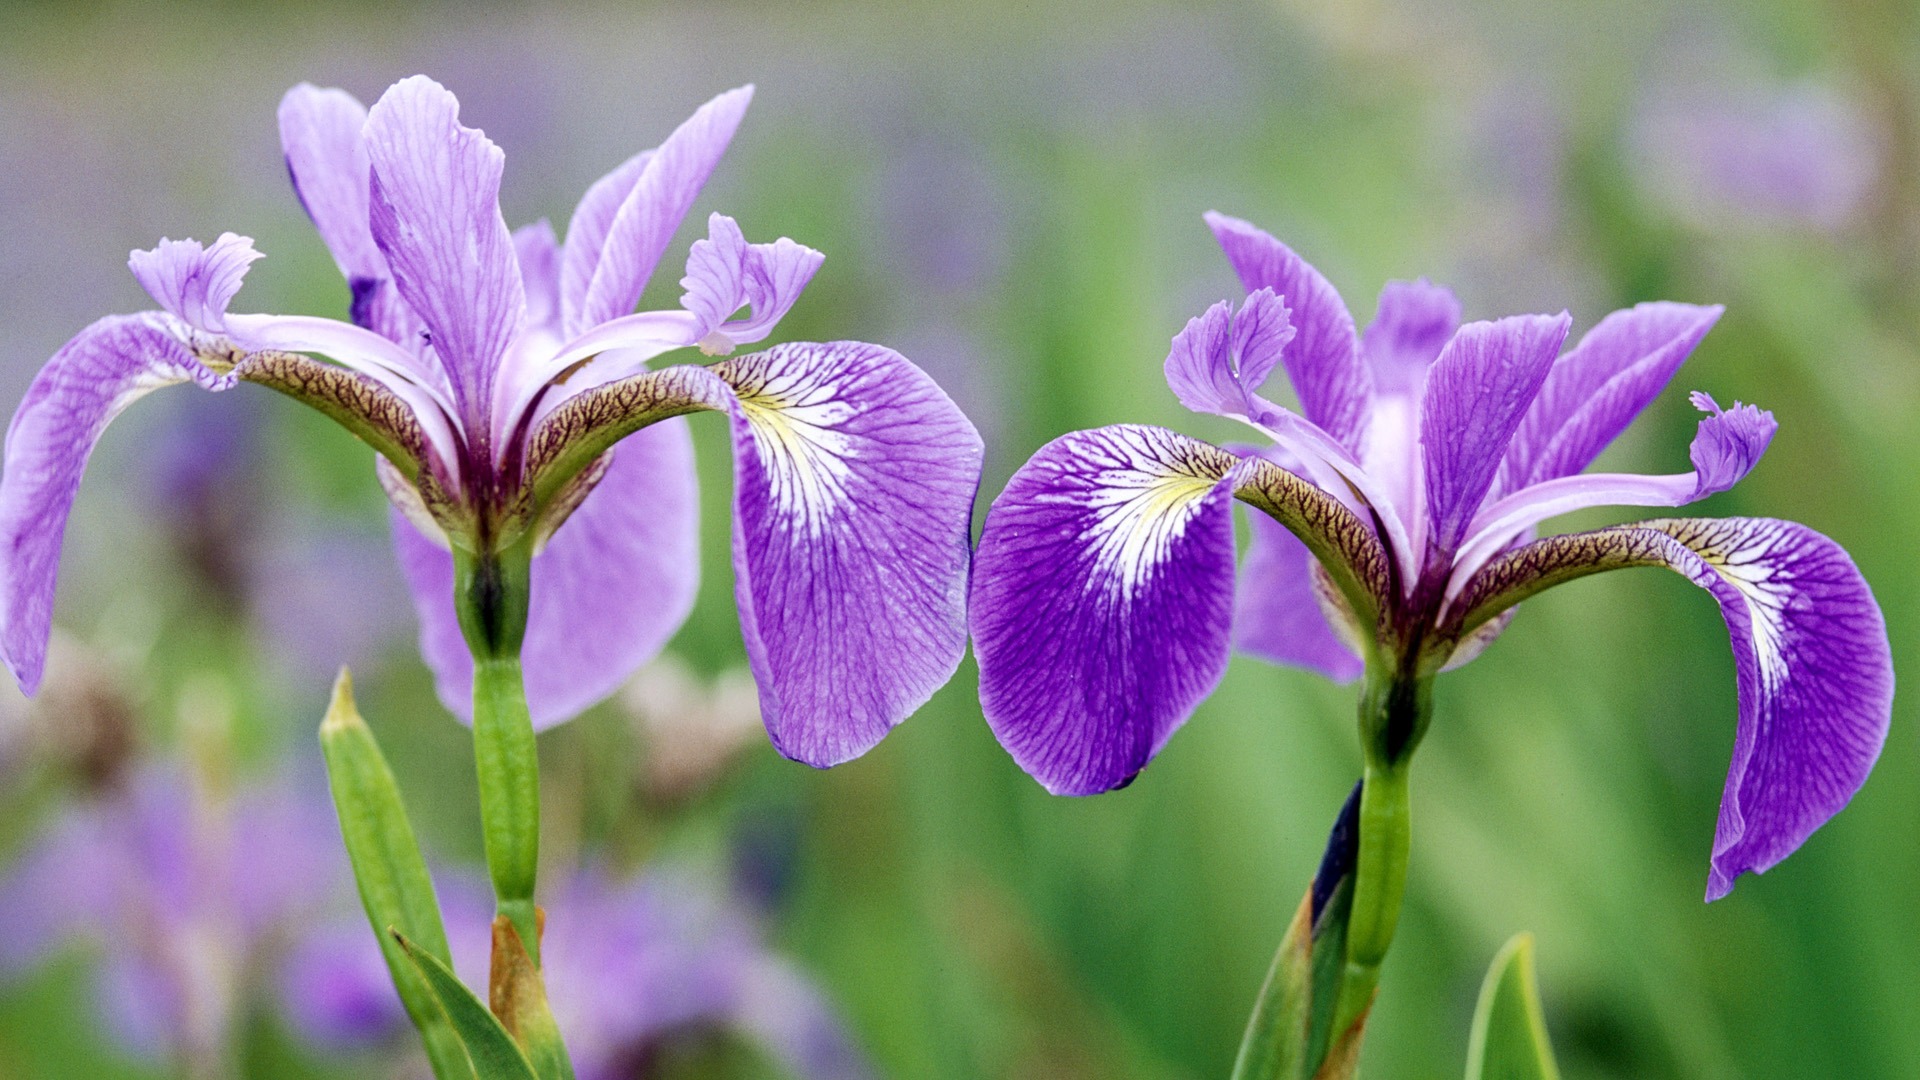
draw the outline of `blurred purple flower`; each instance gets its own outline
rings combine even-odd
[[[817,987],[793,966],[767,950],[750,915],[690,875],[660,870],[622,881],[593,868],[577,873],[551,900],[542,958],[550,1000],[580,1080],[627,1080],[679,1040],[722,1032],[742,1038],[789,1074],[804,1080],[860,1080],[874,1073]],[[344,1050],[383,1040],[404,1029],[407,1021],[374,942],[359,924],[321,926],[295,945],[281,975],[287,1013],[298,1031],[318,1045]],[[477,991],[485,989],[492,909],[484,883],[442,873],[439,892],[456,968]]]
[[[1664,89],[1641,112],[1631,133],[1635,163],[1646,186],[1683,216],[1710,225],[1729,219],[1837,230],[1854,219],[1872,193],[1882,162],[1881,138],[1867,116],[1839,93],[1815,83],[1798,83],[1770,89],[1717,81]]]
[[[318,785],[294,781],[251,787],[219,798],[196,786],[180,764],[150,765],[93,802],[73,806],[16,860],[0,883],[0,904],[10,915],[9,933],[0,936],[0,976],[19,976],[68,939],[93,941],[103,954],[95,988],[102,1019],[121,1044],[135,1054],[201,1063],[222,1056],[248,972],[272,940],[341,895],[344,866],[331,810]]]

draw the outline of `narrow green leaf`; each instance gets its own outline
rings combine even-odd
[[[1466,1073],[1467,1080],[1558,1080],[1559,1074],[1549,1043],[1539,998],[1531,934],[1516,935],[1496,954],[1481,990],[1472,1027]]]
[[[429,988],[466,1050],[479,1080],[540,1080],[526,1056],[504,1026],[441,959],[417,946],[395,929],[391,935]]]
[[[1243,1040],[1232,1073],[1232,1080],[1299,1080],[1304,1074],[1312,999],[1311,971],[1312,893],[1303,898],[1275,956]]]
[[[450,955],[432,883],[392,774],[372,734],[354,705],[350,674],[342,668],[319,733],[331,791],[360,896],[402,1002],[420,1033],[437,1080],[471,1080],[473,1073],[464,1051],[429,989],[385,931],[395,927],[444,962]]]

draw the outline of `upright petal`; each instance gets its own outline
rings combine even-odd
[[[1027,772],[1054,794],[1093,794],[1126,785],[1147,764],[1221,678],[1227,666],[1233,603],[1232,453],[1164,429],[1125,425],[1067,434],[1046,445],[1016,472],[990,509],[976,557],[970,611],[983,711],[997,738]]]
[[[1721,314],[1723,308],[1659,302],[1613,312],[1599,323],[1553,366],[1505,455],[1499,476],[1498,493],[1509,493],[1534,483],[1582,472],[1662,390]]]
[[[736,472],[734,562],[742,628],[769,735],[782,754],[823,768],[859,756],[927,700],[953,673],[964,651],[971,519],[984,448],[971,423],[931,378],[893,351],[866,343],[785,344],[712,367],[737,395],[732,420]]]
[[[1355,454],[1361,449],[1373,393],[1372,380],[1360,357],[1353,320],[1339,294],[1320,273],[1277,239],[1240,219],[1210,212],[1205,217],[1248,292],[1271,288],[1287,305],[1296,334],[1282,357],[1305,416]]]
[[[133,401],[162,386],[192,380],[210,389],[225,389],[233,379],[213,374],[183,343],[178,323],[157,314],[109,317],[96,322],[60,349],[38,373],[13,417],[5,442],[4,474],[0,474],[0,653],[24,692],[32,694],[40,683],[50,633],[58,563],[67,520],[90,453],[108,423]]]
[[[632,312],[648,280],[698,194],[730,142],[752,97],[751,85],[723,93],[703,106],[652,153],[610,224],[586,292],[577,309],[568,318],[576,333]]]
[[[1249,514],[1249,545],[1240,567],[1233,620],[1235,643],[1242,650],[1269,661],[1307,668],[1344,684],[1363,673],[1363,661],[1334,630],[1319,598],[1314,578],[1316,560],[1305,544],[1279,523],[1262,513]]]
[[[1764,872],[1783,859],[1848,802],[1872,770],[1889,728],[1894,680],[1885,623],[1870,589],[1847,553],[1830,539],[1797,523],[1768,519],[1667,519],[1538,541],[1491,563],[1470,583],[1462,599],[1462,629],[1468,630],[1532,593],[1574,577],[1625,566],[1667,566],[1714,595],[1731,634],[1738,684],[1739,722],[1714,843],[1707,898],[1724,897],[1741,872]]]
[[[525,320],[526,303],[514,243],[499,211],[498,194],[505,155],[480,132],[458,124],[458,101],[444,87],[421,75],[394,84],[371,110],[365,131],[371,169],[371,221],[374,238],[390,264],[400,293],[424,324],[469,428],[482,431],[488,420],[493,375],[508,345]]]
[[[251,263],[263,256],[252,247],[252,239],[227,232],[206,249],[197,241],[163,239],[154,250],[136,250],[130,254],[129,267],[134,277],[162,308],[198,330],[214,334],[224,333],[227,307],[237,293]]]
[[[1459,326],[1461,308],[1452,291],[1422,278],[1416,281],[1391,281],[1382,289],[1375,318],[1366,331],[1360,347],[1379,392],[1404,394],[1418,401],[1428,370]]]
[[[529,707],[537,728],[564,722],[611,694],[665,645],[690,611],[698,583],[698,498],[690,437],[683,421],[668,421],[639,432],[618,445],[605,476],[533,559],[528,627],[522,653]],[[472,660],[453,609],[453,559],[396,511],[392,519],[395,542],[421,624],[420,647],[446,707],[464,720],[471,717]]]
[[[557,339],[561,333],[560,276],[560,250],[552,227],[546,218],[514,230],[513,239],[526,297],[528,326],[548,332]]]
[[[1540,387],[1568,332],[1570,320],[1564,313],[1558,316],[1520,316],[1463,326],[1447,344],[1431,370],[1421,412],[1421,443],[1426,463],[1426,487],[1430,527],[1428,549],[1450,554],[1457,548],[1491,486],[1503,454]]]
[[[564,331],[568,337],[589,330],[593,324],[584,321],[581,315],[594,272],[597,268],[614,220],[656,151],[649,149],[637,153],[591,185],[578,204],[567,228],[561,260],[561,292]]]

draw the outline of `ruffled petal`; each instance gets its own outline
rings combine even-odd
[[[1234,544],[1231,511],[1233,454],[1162,428],[1122,425],[1067,434],[1046,445],[1016,472],[989,511],[978,549],[971,595],[971,618],[983,711],[996,736],[1020,766],[1054,794],[1093,794],[1126,785],[1147,764],[1218,682],[1228,664],[1233,606]]]
[[[1373,394],[1372,380],[1361,359],[1353,320],[1339,294],[1319,272],[1274,237],[1244,221],[1210,211],[1205,217],[1248,292],[1269,288],[1288,306],[1296,335],[1282,357],[1306,418],[1335,437],[1346,449],[1357,454],[1362,446]]]
[[[821,768],[858,757],[926,701],[954,672],[964,651],[971,514],[982,467],[983,445],[973,426],[933,380],[898,354],[873,344],[786,344],[712,367],[737,397],[732,410],[735,466],[734,562],[742,628],[769,736],[784,755]]]
[[[5,442],[4,472],[0,474],[0,600],[0,652],[24,693],[34,693],[41,679],[51,627],[58,564],[67,520],[90,453],[109,422],[133,401],[162,386],[193,380],[213,391],[227,388],[234,380],[208,370],[185,343],[185,329],[165,315],[112,316],[94,323],[60,349],[35,377],[12,419]]]
[[[1658,301],[1610,313],[1553,366],[1508,449],[1501,465],[1497,493],[1507,493],[1535,483],[1580,473],[1653,401],[1717,320],[1724,309]]]
[[[531,574],[531,602],[522,658],[529,708],[536,727],[546,728],[572,718],[611,694],[662,648],[690,612],[698,584],[698,497],[690,437],[683,421],[669,421],[636,433],[616,447],[606,474],[533,559]],[[453,607],[453,558],[395,510],[392,531],[421,625],[420,646],[446,708],[464,720],[471,719],[472,660]]]
[[[717,213],[710,216],[708,238],[693,243],[682,282],[682,306],[699,321],[701,347],[710,353],[724,354],[741,345],[763,340],[793,306],[825,258],[821,253],[784,237],[770,244],[748,244],[734,219]],[[729,321],[744,306],[751,311],[747,318]]]
[[[575,333],[632,312],[650,276],[698,194],[730,142],[752,97],[751,85],[723,93],[701,107],[649,157],[608,228],[584,297],[567,319]]]
[[[1558,316],[1518,316],[1466,325],[1454,334],[1431,369],[1421,411],[1421,444],[1425,460],[1429,530],[1427,549],[1450,556],[1457,548],[1491,486],[1503,454],[1559,352],[1571,323],[1564,313]]]
[[[1884,620],[1869,587],[1846,552],[1830,539],[1798,523],[1765,518],[1664,520],[1542,540],[1495,561],[1474,578],[1462,598],[1463,625],[1469,629],[1545,587],[1602,570],[1628,566],[1667,566],[1712,593],[1731,633],[1738,685],[1739,721],[1713,848],[1707,898],[1726,896],[1741,872],[1762,873],[1786,857],[1848,802],[1873,768],[1889,729],[1894,679]]]
[[[525,319],[526,302],[512,236],[500,214],[498,195],[505,155],[481,132],[459,125],[457,99],[442,86],[421,75],[394,84],[370,111],[365,133],[372,174],[370,215],[373,235],[392,269],[399,292],[424,323],[434,355],[445,372],[467,429],[477,432],[487,430],[494,372]]]
[[[1257,393],[1295,335],[1285,304],[1269,289],[1263,288],[1250,293],[1237,313],[1224,300],[1193,320],[1174,338],[1164,368],[1167,383],[1181,403],[1194,411],[1245,419],[1260,419],[1271,407]]]
[[[237,293],[251,263],[263,256],[253,248],[251,238],[226,232],[206,249],[197,241],[163,239],[154,250],[136,250],[130,254],[129,267],[134,277],[162,308],[203,333],[224,334],[227,307]]]

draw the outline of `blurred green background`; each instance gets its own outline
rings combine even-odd
[[[1781,432],[1756,475],[1701,511],[1794,517],[1844,543],[1878,591],[1902,673],[1915,665],[1920,409],[1920,39],[1916,9],[1897,0],[1541,3],[1395,0],[1032,4],[465,5],[79,4],[0,6],[0,400],[15,401],[40,362],[97,314],[147,307],[123,260],[160,237],[249,233],[263,251],[240,307],[344,315],[347,292],[284,182],[273,109],[295,81],[345,86],[369,102],[401,75],[432,73],[507,153],[506,218],[564,221],[585,185],[722,89],[752,80],[760,90],[744,128],[690,221],[725,209],[756,239],[789,234],[829,256],[781,337],[882,341],[934,373],[989,441],[981,508],[1027,454],[1063,430],[1131,419],[1227,436],[1177,405],[1158,374],[1172,333],[1237,286],[1199,216],[1216,207],[1264,225],[1326,271],[1364,322],[1384,280],[1425,275],[1456,288],[1470,318],[1570,308],[1579,333],[1611,309],[1651,298],[1726,303],[1728,312],[1675,383],[1606,461],[1641,472],[1684,470],[1691,388],[1772,408]],[[1261,978],[1357,769],[1352,688],[1238,657],[1225,682],[1132,788],[1085,801],[1049,798],[998,749],[979,715],[972,666],[868,757],[822,774],[782,760],[758,739],[716,785],[668,799],[644,795],[651,744],[618,701],[543,737],[551,846],[617,862],[753,860],[777,882],[770,935],[827,989],[884,1075],[908,1079],[1223,1077]],[[1920,1077],[1920,767],[1906,698],[1877,772],[1851,806],[1786,863],[1709,907],[1700,898],[1735,716],[1732,663],[1714,606],[1677,576],[1623,573],[1530,600],[1498,646],[1446,680],[1415,774],[1416,834],[1410,896],[1363,1060],[1374,1078],[1458,1076],[1480,972],[1513,931],[1536,932],[1547,1014],[1568,1077]],[[318,418],[250,387],[212,402],[185,388],[142,403],[103,442],[75,512],[56,623],[125,704],[106,721],[84,692],[7,703],[0,832],[15,851],[69,803],[91,757],[125,748],[87,726],[131,721],[139,754],[179,755],[213,739],[247,776],[308,757],[334,664],[352,660],[364,710],[389,751],[428,845],[452,863],[479,859],[466,733],[435,702],[398,578],[380,550],[387,521],[368,452]],[[0,1077],[165,1076],[99,1038],[80,948],[0,990]],[[743,664],[726,551],[729,472],[720,422],[698,423],[707,547],[699,605],[671,651],[709,676]],[[246,1071],[259,1077],[384,1075],[364,1061],[327,1062],[286,1034],[268,1001],[248,1012]],[[166,454],[225,470],[215,490],[238,503],[195,516],[155,476]],[[670,305],[689,227],[648,294]],[[244,564],[258,580],[235,603],[220,582]]]

